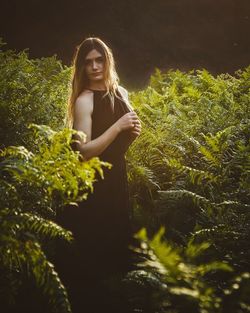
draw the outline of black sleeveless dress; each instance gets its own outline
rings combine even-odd
[[[88,195],[88,199],[80,203],[78,207],[73,206],[67,207],[57,216],[58,223],[73,233],[75,239],[73,244],[68,245],[60,243],[57,253],[56,267],[63,282],[66,286],[73,309],[73,313],[80,312],[105,312],[104,307],[108,297],[102,283],[106,279],[112,276],[125,274],[130,269],[130,251],[128,247],[132,241],[131,220],[131,210],[129,200],[125,153],[129,145],[129,131],[123,131],[116,138],[98,158],[113,164],[111,169],[104,168],[104,180],[99,175],[94,185],[94,192]],[[102,90],[93,90],[94,96],[94,102],[92,118],[92,141],[103,133],[122,116],[130,111],[126,103],[115,96],[113,109],[109,96]],[[112,312],[111,307],[107,307],[108,312]]]

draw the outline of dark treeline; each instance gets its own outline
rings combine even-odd
[[[218,1],[204,0],[166,0],[146,1],[138,0],[116,1],[112,0],[102,1],[98,0],[88,1],[83,0],[67,1],[45,1],[37,0],[15,1],[17,0],[1,2],[0,9],[2,16],[0,23],[0,34],[8,43],[10,47],[19,50],[29,47],[31,57],[49,56],[56,54],[65,64],[69,65],[72,57],[74,47],[86,36],[99,36],[113,48],[120,76],[127,87],[135,89],[145,87],[155,67],[165,70],[170,68],[184,70],[195,68],[205,68],[214,74],[226,72],[232,73],[236,70],[248,66],[250,59],[250,41],[248,33],[250,26],[250,2],[246,0],[222,0]]]

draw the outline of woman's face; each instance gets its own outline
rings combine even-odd
[[[92,49],[87,55],[85,59],[85,70],[87,77],[89,80],[90,81],[99,81],[104,79],[104,59],[101,53],[99,52],[95,49]]]

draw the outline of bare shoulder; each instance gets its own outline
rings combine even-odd
[[[88,90],[84,90],[78,97],[76,100],[75,105],[75,113],[92,113],[93,109],[93,91]]]

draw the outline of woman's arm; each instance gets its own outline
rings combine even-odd
[[[111,144],[121,131],[128,129],[133,128],[137,120],[136,112],[130,112],[124,115],[101,135],[93,140],[91,140],[92,117],[93,107],[93,92],[89,91],[85,91],[77,100],[75,104],[74,117],[74,129],[82,131],[86,134],[86,141],[81,140],[78,135],[78,142],[76,145],[77,148],[83,156],[87,160],[95,156],[98,156]]]

